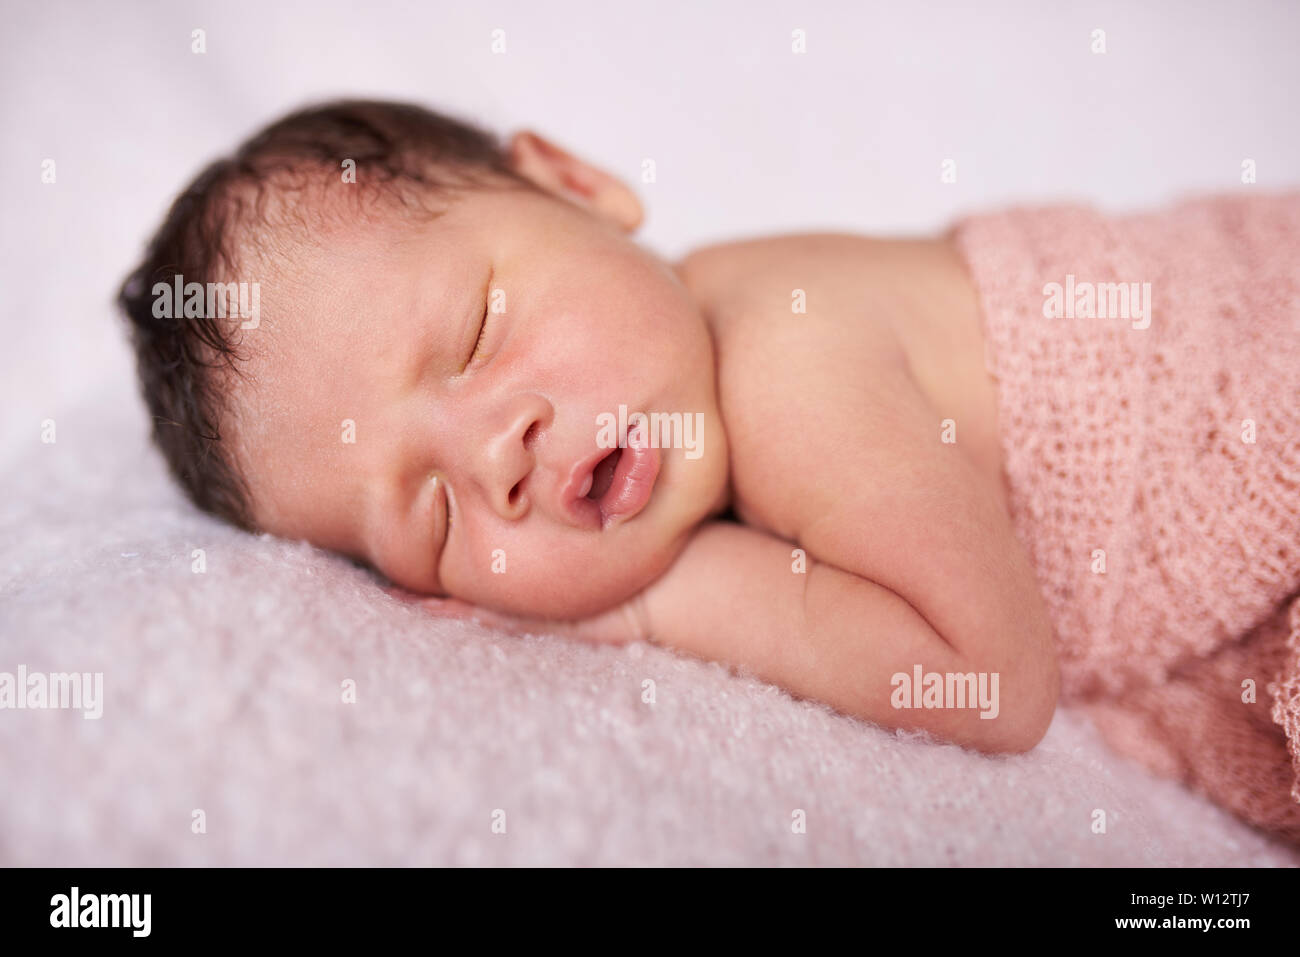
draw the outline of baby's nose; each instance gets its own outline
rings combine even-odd
[[[504,519],[514,521],[524,517],[538,491],[535,487],[537,470],[536,447],[543,429],[550,418],[550,405],[542,396],[518,396],[510,404],[485,449],[483,484],[494,511]]]

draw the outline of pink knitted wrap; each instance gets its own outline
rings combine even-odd
[[[1086,705],[1113,746],[1164,774],[1177,776],[1257,825],[1300,843],[1300,193],[1192,199],[1164,211],[1110,217],[1078,205],[1018,209],[961,220],[952,231],[981,297],[988,369],[998,384],[1001,440],[1014,527],[1029,552],[1057,633],[1062,673],[1062,703]],[[1075,318],[1046,318],[1047,284],[1082,290],[1085,283],[1150,283],[1150,315],[1145,320],[1112,298],[1110,316],[1087,318],[1088,303],[1076,300]]]

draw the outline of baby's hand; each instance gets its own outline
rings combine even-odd
[[[560,621],[519,617],[481,607],[458,599],[421,595],[393,585],[383,589],[395,598],[421,607],[436,616],[472,621],[516,635],[554,634],[598,644],[624,644],[651,640],[644,609],[644,592],[639,593],[620,605],[600,614],[582,620]]]

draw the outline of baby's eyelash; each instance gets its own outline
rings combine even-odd
[[[478,336],[475,342],[470,358],[470,363],[478,355],[488,323],[488,318],[490,311],[489,305],[485,303],[485,309]]]
[[[453,521],[454,511],[451,497],[444,486],[445,514],[446,512],[443,540],[444,550],[449,537]]]
[[[484,310],[478,334],[469,359],[466,363],[466,369],[472,363],[479,353],[489,321],[489,316],[491,311],[492,291],[492,286],[495,275],[495,270],[490,268],[483,294],[484,302]]]

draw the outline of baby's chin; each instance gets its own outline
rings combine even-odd
[[[545,582],[510,583],[475,596],[455,596],[493,610],[525,618],[538,618],[561,621],[589,618],[607,611],[628,600],[651,584],[661,573],[659,568],[642,570],[607,581],[577,576],[568,571],[556,571],[553,579]]]
[[[478,575],[455,598],[518,617],[575,620],[602,614],[625,602],[650,586],[666,572],[704,522],[726,509],[729,493],[725,472],[669,493],[669,487],[661,485],[651,507],[624,526],[598,533],[603,539],[598,547],[579,555],[532,540],[527,559],[513,555],[500,574]]]
[[[650,585],[665,572],[678,555],[688,536],[684,535],[670,543],[651,549],[640,549],[635,562],[619,561],[613,558],[603,561],[568,562],[553,558],[541,564],[545,571],[539,575],[525,576],[514,568],[489,580],[485,577],[478,583],[483,587],[466,590],[474,593],[453,596],[490,609],[520,617],[556,620],[577,620],[601,614],[627,601]]]

